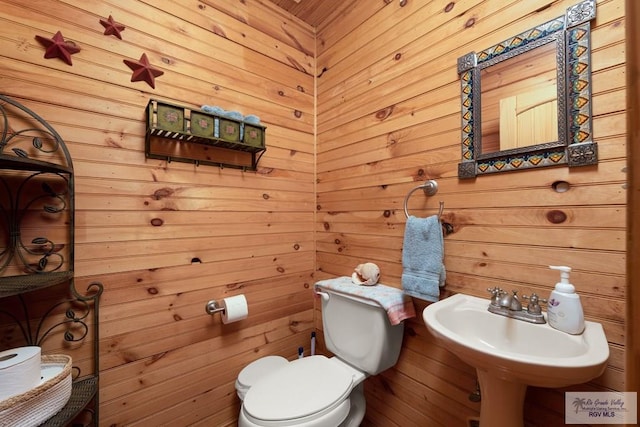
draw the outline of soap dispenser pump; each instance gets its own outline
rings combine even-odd
[[[547,309],[548,322],[551,327],[572,334],[581,334],[585,328],[583,311],[579,296],[575,292],[575,287],[569,282],[569,276],[572,268],[565,266],[548,266],[552,269],[560,271],[560,282],[556,283],[555,288],[551,293],[548,300]]]

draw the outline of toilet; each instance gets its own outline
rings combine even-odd
[[[402,345],[404,322],[392,326],[385,309],[371,299],[316,287],[316,292],[321,296],[324,339],[327,348],[334,356],[329,358],[322,355],[308,356],[291,361],[279,356],[266,356],[251,363],[239,373],[236,383],[237,392],[242,402],[238,423],[239,427],[281,427],[285,426],[308,427],[355,427],[361,424],[366,408],[363,383],[368,376],[375,375],[395,365]]]

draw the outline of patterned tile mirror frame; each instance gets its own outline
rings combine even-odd
[[[508,39],[478,53],[472,52],[458,59],[458,72],[461,82],[462,122],[462,159],[458,166],[458,177],[462,180],[484,174],[566,164],[571,167],[598,164],[597,145],[592,139],[590,45],[590,21],[596,17],[595,0],[585,0],[567,9],[566,14]],[[557,115],[558,119],[557,140],[523,147],[504,149],[492,152],[482,152],[481,77],[483,70],[543,46],[555,43],[557,94]]]

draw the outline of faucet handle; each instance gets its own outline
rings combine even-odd
[[[524,295],[522,295],[522,298],[531,302],[547,303],[547,299],[540,298],[536,293],[532,293],[530,296]]]
[[[528,300],[529,300],[529,305],[528,303],[527,311],[531,314],[541,314],[541,310],[540,303],[546,303],[548,299],[539,298],[537,294],[533,293],[529,296],[523,295],[523,299]]]
[[[491,295],[491,305],[495,305],[493,306],[499,305],[499,298],[503,295],[504,291],[500,288],[499,287],[495,287],[493,288],[487,288],[487,290]]]

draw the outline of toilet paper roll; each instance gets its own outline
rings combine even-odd
[[[247,318],[248,314],[248,307],[247,302],[245,297],[243,294],[223,299],[222,304],[224,310],[222,313],[222,322],[225,324],[235,322]]]
[[[24,393],[34,388],[40,384],[41,376],[41,348],[36,346],[29,346],[11,349],[0,352],[0,401],[4,400],[16,395]]]

